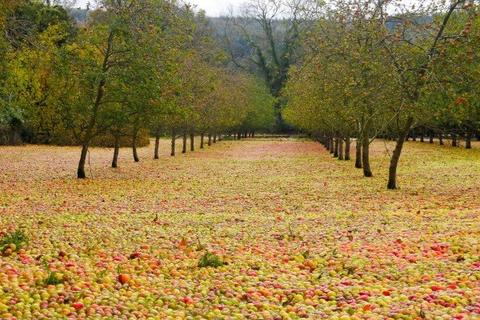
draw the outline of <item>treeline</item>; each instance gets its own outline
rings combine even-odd
[[[340,0],[331,5],[326,4],[316,16],[316,24],[303,41],[304,55],[300,64],[290,70],[288,82],[283,93],[289,104],[284,114],[288,121],[312,135],[326,146],[339,159],[350,160],[352,138],[356,139],[355,166],[363,169],[364,176],[369,177],[373,175],[369,159],[369,147],[377,137],[396,140],[395,147],[390,156],[388,189],[397,189],[397,169],[404,143],[410,137],[414,139],[428,137],[433,144],[437,138],[442,145],[445,139],[451,139],[454,146],[458,145],[458,139],[465,139],[467,148],[471,148],[471,139],[479,135],[480,125],[480,6],[472,0],[438,1],[418,1],[409,5],[401,6],[395,1],[364,0],[360,1]]]
[[[100,0],[96,9],[90,12],[85,23],[78,24],[64,7],[36,0],[4,0],[0,4],[0,143],[13,144],[22,142],[71,145],[77,145],[82,147],[77,174],[78,178],[85,178],[85,162],[90,145],[100,144],[115,147],[112,166],[117,166],[118,152],[122,144],[131,146],[134,160],[139,161],[136,147],[151,136],[157,139],[154,158],[158,158],[158,143],[161,136],[168,135],[172,136],[172,155],[175,155],[175,139],[183,137],[184,146],[182,152],[186,152],[187,137],[191,138],[193,150],[195,136],[200,136],[203,145],[204,137],[214,141],[223,134],[241,136],[271,129],[275,121],[272,97],[265,86],[254,77],[228,67],[226,55],[215,42],[210,25],[202,12],[196,13],[188,6],[181,6],[174,1],[160,0]]]

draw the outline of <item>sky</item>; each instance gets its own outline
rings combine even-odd
[[[229,10],[232,6],[234,8],[246,1],[244,0],[192,0],[188,1],[198,6],[198,8],[206,10],[207,15],[212,16],[217,16],[229,14]]]
[[[246,0],[185,0],[188,2],[196,5],[200,9],[204,9],[208,16],[217,16],[224,15],[228,14],[230,7],[237,7]],[[92,3],[96,2],[93,0],[77,0],[77,6],[85,7],[86,3],[89,1]]]

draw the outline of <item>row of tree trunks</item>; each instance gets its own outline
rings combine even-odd
[[[342,138],[344,137],[323,137],[318,141],[325,146],[325,147],[333,156],[339,160],[351,160],[351,149],[352,141],[350,137]],[[357,168],[364,169],[364,176],[369,177],[373,176],[372,172],[370,168],[369,157],[369,152],[370,138],[360,138],[362,137],[356,139],[356,143],[355,146],[356,150],[355,155],[355,167]]]
[[[397,189],[397,170],[404,143],[410,136],[414,142],[417,138],[415,130],[410,130],[414,122],[413,117],[409,117],[396,139],[396,145],[390,160],[389,173],[387,189]],[[364,176],[369,178],[373,176],[370,166],[370,155],[369,148],[371,141],[369,135],[363,135],[356,140],[356,152],[355,167],[363,169]],[[345,138],[339,137],[323,137],[318,140],[322,143],[330,153],[340,160],[350,160],[350,152],[351,140],[349,137]],[[465,137],[465,147],[468,149],[472,148],[472,143],[473,133],[467,133]],[[459,140],[457,134],[451,134],[452,146],[459,146]],[[430,143],[434,143],[435,135],[431,130],[428,135]],[[444,145],[443,134],[438,135],[440,145]],[[425,133],[423,130],[419,140],[425,143]]]
[[[320,143],[324,145],[327,150],[337,158],[340,160],[351,160],[350,152],[351,154],[351,138],[349,137],[345,138],[339,137],[334,138],[330,137],[322,137],[324,138],[318,139]]]
[[[441,132],[436,135],[433,130],[429,130],[428,133],[429,143],[432,144],[434,143],[435,136],[437,136],[439,141],[439,145],[444,145],[444,136]],[[474,132],[471,131],[467,131],[463,137],[465,141],[465,148],[467,149],[471,149],[472,147],[472,141],[474,136]],[[451,146],[455,147],[459,147],[460,146],[460,142],[459,135],[452,133],[451,136]],[[413,132],[411,133],[407,136],[406,141],[412,139],[412,141],[417,141],[415,131],[411,131]],[[422,134],[420,136],[420,142],[425,142],[424,136],[424,132],[422,130]]]
[[[254,132],[244,131],[246,132],[241,132],[233,133],[233,139],[236,140],[240,140],[244,138],[255,138],[255,132]]]
[[[334,156],[340,160],[351,160],[351,138],[349,137],[343,138],[345,137],[325,137],[319,140]],[[370,162],[369,147],[371,142],[369,136],[361,136],[356,139],[355,148],[356,146],[355,159],[355,167],[358,168],[363,169],[363,173],[365,177],[372,177],[373,175],[370,166]]]
[[[186,153],[188,148],[188,137],[190,140],[190,151],[195,151],[195,135],[192,131],[189,135],[185,130],[182,135],[182,153]],[[78,178],[85,178],[86,174],[84,169],[88,153],[88,144],[84,144],[82,147],[81,155],[79,163],[79,168],[83,168],[77,171]],[[120,140],[123,135],[119,134],[114,136],[114,150],[111,168],[118,168],[118,161],[120,150]],[[132,148],[133,158],[136,163],[140,161],[137,149],[138,135],[138,130],[134,130],[132,137]],[[215,133],[207,133],[208,139],[207,144],[210,146],[222,140],[222,135]],[[171,134],[171,156],[176,156],[176,144],[177,134],[176,129],[172,129]],[[158,132],[155,136],[154,159],[159,159],[160,143],[160,133]],[[200,134],[200,148],[203,149],[205,144],[205,131]],[[238,139],[246,136],[253,137],[255,133],[238,133]]]
[[[187,153],[188,145],[188,137],[190,140],[190,151],[195,151],[195,135],[192,131],[189,135],[185,130],[182,135],[182,153]],[[216,143],[221,140],[221,136],[216,133],[207,133],[207,145],[210,146]],[[176,138],[177,138],[175,129],[172,130],[171,145],[171,157],[176,155],[175,149],[176,145]],[[200,149],[204,149],[205,145],[205,132],[200,132]],[[157,159],[159,158],[154,158]]]
[[[115,135],[114,138],[114,150],[112,162],[111,167],[113,168],[117,168],[118,166],[118,160],[120,149],[120,141],[121,135]],[[135,162],[139,162],[140,160],[138,154],[137,148],[138,134],[138,130],[136,134],[135,132],[132,137],[132,150],[133,158]],[[156,134],[155,138],[154,159],[159,159],[159,148],[160,136]]]

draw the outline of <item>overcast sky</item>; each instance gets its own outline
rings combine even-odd
[[[231,6],[236,7],[240,4],[246,0],[185,0],[188,2],[196,5],[200,9],[204,9],[207,13],[207,15],[212,16],[216,16],[223,15],[227,14]],[[84,7],[88,1],[95,4],[95,0],[77,0],[77,5]]]
[[[230,7],[236,8],[246,0],[192,0],[188,2],[190,2],[197,5],[199,9],[200,8],[205,10],[209,16],[218,16],[228,14]]]

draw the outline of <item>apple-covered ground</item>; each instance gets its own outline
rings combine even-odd
[[[169,158],[168,141],[161,141],[162,155],[159,160],[152,160],[153,146],[140,150],[141,163],[133,163],[129,149],[122,149],[118,169],[109,168],[112,150],[92,148],[87,167],[88,180],[74,179],[80,149],[71,147],[30,146],[0,148],[0,239],[20,230],[27,238],[22,248],[8,248],[0,258],[0,319],[414,319],[480,319],[480,149],[478,144],[471,150],[413,142],[407,143],[399,168],[400,190],[386,191],[389,143],[376,141],[372,147],[373,178],[364,178],[353,162],[336,160],[317,143],[293,139],[224,141],[201,151]],[[211,258],[214,264],[202,263]]]

